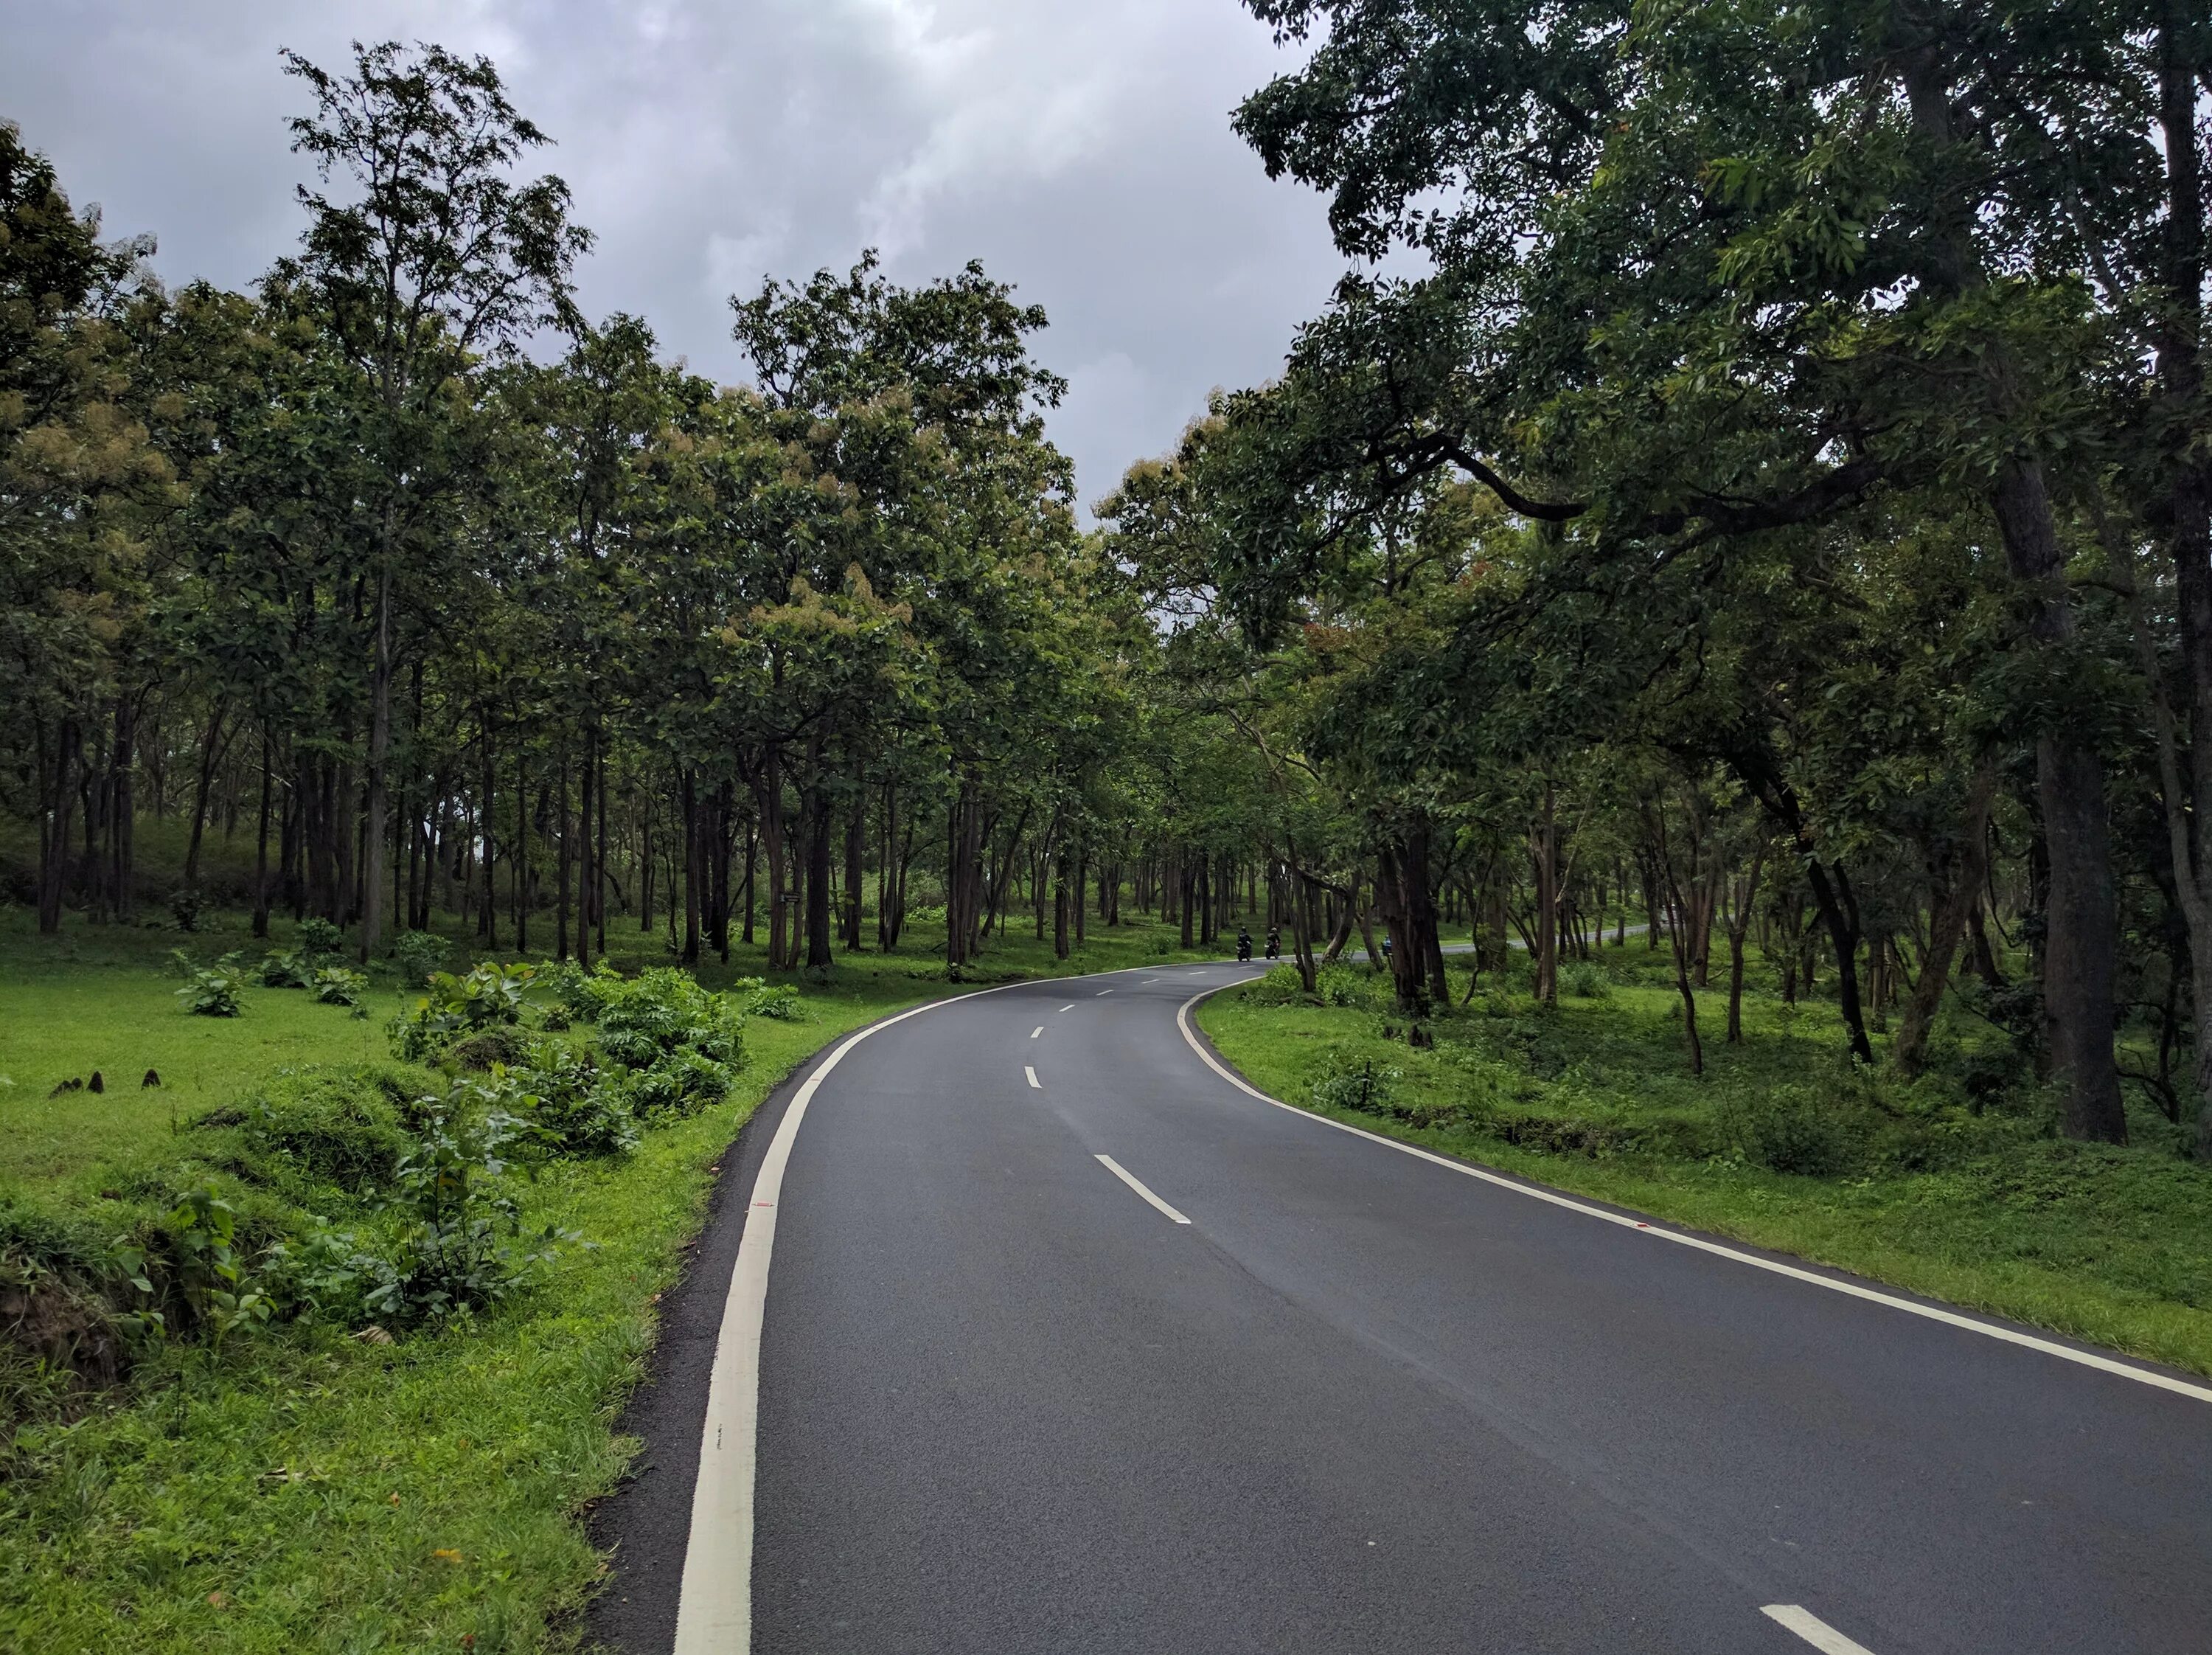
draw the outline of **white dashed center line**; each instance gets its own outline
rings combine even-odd
[[[1032,1030],[1032,1033],[1030,1037],[1033,1039],[1039,1037],[1042,1032],[1042,1025]]]
[[[1060,1012],[1074,1009],[1074,1005],[1072,1003],[1060,1007]]]
[[[1161,1199],[1109,1156],[1101,1153],[1095,1158],[1143,1199],[1177,1225],[1188,1225],[1191,1221],[1183,1214]]]
[[[1114,990],[1110,988],[1098,991],[1098,997],[1111,994]]]
[[[1761,1612],[1826,1655],[1873,1655],[1864,1646],[1832,1628],[1801,1606],[1787,1604],[1764,1605]]]
[[[1041,1083],[1033,1067],[1025,1067],[1024,1071],[1028,1085],[1031,1089],[1041,1089]]]

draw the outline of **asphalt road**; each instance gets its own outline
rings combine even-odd
[[[1475,1178],[1255,1098],[1207,1067],[1176,1025],[1178,1006],[1255,968],[1218,965],[1025,985],[952,1003],[883,1029],[844,1052],[787,1141],[759,1348],[750,1647],[775,1655],[1453,1652],[1576,1655],[2029,1655],[2212,1651],[2212,1402],[1772,1271]],[[672,1309],[659,1378],[634,1417],[654,1465],[600,1529],[620,1549],[596,1631],[626,1650],[672,1648],[686,1544],[695,1580],[744,1580],[726,1529],[690,1530],[708,1379],[745,1201],[780,1119],[774,1104],[750,1128],[688,1292]]]

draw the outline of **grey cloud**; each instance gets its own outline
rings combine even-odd
[[[700,372],[738,378],[726,298],[880,246],[894,277],[915,282],[977,257],[1054,318],[1041,352],[1073,385],[1053,433],[1076,459],[1084,498],[1102,495],[1131,459],[1166,448],[1213,386],[1250,383],[1274,374],[1297,322],[1319,310],[1339,270],[1318,197],[1268,180],[1226,125],[1231,107],[1289,62],[1233,0],[669,0],[635,5],[563,0],[79,0],[19,9],[0,74],[0,110],[51,155],[76,199],[103,203],[111,234],[155,233],[165,277],[247,283],[297,235],[292,186],[302,175],[282,125],[302,100],[276,67],[280,44],[334,64],[351,38],[427,38],[495,57],[520,106],[559,141],[545,165],[566,177],[600,243],[580,281],[587,311],[635,311]]]

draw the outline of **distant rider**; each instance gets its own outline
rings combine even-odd
[[[1252,940],[1248,928],[1240,926],[1237,940],[1237,959],[1241,962],[1249,962],[1252,957]]]
[[[1266,958],[1270,960],[1277,959],[1279,956],[1280,928],[1279,925],[1271,925],[1267,932],[1266,952]]]

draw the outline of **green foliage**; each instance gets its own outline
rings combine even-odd
[[[295,947],[301,956],[319,964],[338,956],[343,952],[343,933],[338,926],[325,918],[311,916],[300,921],[295,930]]]
[[[1722,1123],[1745,1157],[1775,1171],[1818,1177],[1834,1177],[1860,1165],[1866,1151],[1863,1135],[1845,1116],[1846,1104],[1836,1098],[1821,1096],[1808,1086],[1778,1086],[1759,1093],[1732,1092],[1723,1105]]]
[[[594,1157],[626,1154],[635,1148],[641,1135],[630,1094],[617,1078],[600,1069],[587,1055],[556,1042],[540,1041],[532,1045],[525,1066],[495,1075],[498,1106],[515,1116],[530,1145],[549,1156]]]
[[[243,1139],[247,1155],[234,1170],[265,1182],[278,1166],[293,1169],[307,1179],[357,1196],[380,1190],[388,1183],[409,1141],[401,1104],[408,1100],[398,1075],[367,1068],[316,1068],[281,1074],[243,1104],[206,1112],[189,1124],[196,1130],[234,1129]]]
[[[495,1026],[466,1036],[454,1042],[446,1054],[447,1061],[457,1070],[481,1072],[521,1061],[529,1044],[518,1027]]]
[[[265,954],[257,971],[262,986],[278,989],[307,989],[319,969],[313,960],[301,951],[296,949],[286,951],[271,951]]]
[[[308,985],[313,998],[318,1003],[343,1006],[354,1009],[357,1015],[366,1015],[362,997],[368,987],[368,978],[362,972],[341,965],[327,965],[316,970]]]
[[[578,1238],[550,1226],[525,1238],[517,1207],[498,1185],[520,1124],[503,1110],[484,1108],[482,1092],[464,1084],[441,1100],[425,1100],[421,1129],[396,1167],[388,1211],[398,1221],[391,1232],[375,1237],[322,1226],[289,1253],[289,1261],[301,1298],[318,1314],[356,1323],[373,1322],[391,1329],[467,1317],[500,1305],[532,1286],[551,1259],[556,1243]]]
[[[724,1098],[732,1084],[737,1066],[715,1060],[696,1048],[680,1047],[662,1056],[649,1067],[633,1070],[617,1084],[617,1092],[623,1104],[635,1115],[645,1118],[687,1117]]]
[[[174,992],[186,1014],[222,1018],[238,1017],[242,1010],[242,993],[247,983],[240,952],[227,953],[211,966],[199,967],[180,950],[173,952],[173,958],[186,978],[185,985]]]
[[[398,936],[393,948],[402,988],[410,990],[427,989],[433,977],[444,970],[452,948],[447,940],[431,932],[408,931]]]
[[[691,976],[679,970],[664,967],[647,970],[629,982],[600,978],[594,984],[599,1004],[599,1044],[609,1061],[631,1070],[648,1070],[671,1056],[688,1051],[732,1068],[743,1064],[743,1042],[738,1013],[727,1000],[702,987]]]
[[[783,1021],[802,1021],[806,1018],[799,987],[787,983],[772,985],[757,977],[738,978],[732,983],[726,992],[739,1001],[744,1017]]]
[[[177,929],[186,934],[196,933],[199,928],[200,918],[207,904],[204,893],[195,888],[180,888],[173,893],[169,900],[170,913]]]
[[[1376,1116],[1389,1116],[1394,1112],[1398,1089],[1404,1078],[1401,1071],[1388,1067],[1378,1068],[1370,1057],[1336,1069],[1316,1080],[1310,1089],[1313,1100],[1318,1106]]]
[[[1593,961],[1570,961],[1561,966],[1559,974],[1559,990],[1564,995],[1580,999],[1599,1001],[1610,998],[1613,985],[1601,966]]]
[[[398,1056],[411,1061],[433,1056],[463,1035],[519,1023],[526,1004],[526,993],[535,976],[534,967],[521,963],[506,966],[487,961],[459,977],[442,971],[432,974],[427,992],[395,1019],[390,1033]]]

